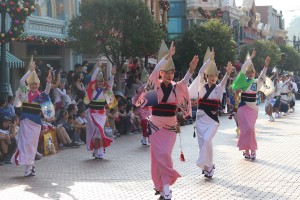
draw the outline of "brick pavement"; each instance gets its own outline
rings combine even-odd
[[[214,151],[216,170],[214,177],[210,180],[205,179],[201,174],[201,170],[195,164],[198,154],[197,140],[193,136],[193,125],[182,126],[182,144],[186,162],[180,162],[179,157],[180,153],[179,138],[177,140],[173,153],[174,166],[182,176],[171,188],[174,195],[173,200],[214,199],[300,199],[300,153],[299,149],[300,139],[299,125],[300,113],[300,103],[299,100],[296,104],[296,112],[277,120],[272,124],[265,115],[261,104],[256,128],[258,144],[257,160],[253,161],[245,160],[236,147],[237,140],[234,121],[224,116],[220,119],[221,124],[218,132],[214,140]],[[0,165],[0,200],[14,200],[27,199],[34,200],[47,199],[80,200],[90,199],[97,200],[130,200],[141,199],[145,200],[158,199],[154,194],[150,173],[150,164],[149,147],[140,145],[141,134],[123,136],[117,139],[111,148],[107,149],[107,157],[103,160],[91,160],[91,153],[86,152],[84,145],[77,149],[64,149],[57,154],[45,157],[40,161],[36,161],[37,177],[23,178],[24,166]]]

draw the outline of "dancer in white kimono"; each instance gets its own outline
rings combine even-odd
[[[202,168],[202,172],[206,178],[212,178],[214,173],[213,152],[212,140],[216,133],[219,126],[218,114],[218,110],[221,104],[221,102],[227,81],[230,75],[232,70],[232,66],[231,62],[228,62],[226,70],[226,74],[221,82],[217,86],[216,82],[218,78],[218,71],[216,65],[214,61],[214,49],[211,53],[209,49],[208,49],[205,56],[203,65],[201,68],[197,77],[189,87],[189,94],[191,99],[198,99],[198,108],[196,118],[196,130],[200,152],[199,150],[199,157],[197,161],[197,165]]]
[[[12,158],[12,162],[17,165],[25,165],[26,167],[24,176],[34,176],[36,175],[34,163],[37,150],[38,143],[42,124],[41,117],[42,112],[41,107],[41,103],[50,100],[48,95],[50,91],[52,78],[50,69],[47,78],[47,82],[45,91],[41,94],[38,89],[40,84],[40,81],[36,73],[35,69],[35,65],[31,57],[30,66],[30,70],[21,78],[20,82],[20,86],[16,94],[14,105],[16,107],[21,107],[22,109],[20,120],[20,124],[18,140],[18,146],[16,151]],[[27,87],[25,81],[27,81],[28,86]]]

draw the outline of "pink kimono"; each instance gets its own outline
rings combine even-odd
[[[191,115],[191,103],[188,94],[188,82],[192,75],[188,72],[185,76],[184,79],[179,82],[173,82],[170,89],[171,91],[168,97],[166,97],[162,89],[162,84],[163,84],[159,78],[159,72],[162,66],[168,62],[163,58],[157,65],[150,76],[144,91],[140,96],[136,103],[136,106],[152,106],[152,113],[149,118],[148,129],[152,131],[149,137],[150,141],[151,163],[151,173],[155,188],[158,191],[162,191],[164,185],[168,184],[170,185],[174,184],[178,177],[181,177],[179,173],[173,168],[173,164],[171,156],[176,139],[177,123],[176,113],[178,108],[180,108],[184,116]]]

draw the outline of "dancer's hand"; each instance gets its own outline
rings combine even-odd
[[[264,67],[268,68],[271,58],[268,56],[267,57],[265,60],[265,64]]]
[[[231,74],[233,67],[231,62],[228,62],[226,69],[226,72],[229,76]]]
[[[174,40],[173,42],[172,40],[169,52],[165,58],[167,60],[169,60],[175,53],[176,48],[175,48],[174,44]]]
[[[215,52],[213,47],[211,53],[211,61],[214,61],[215,56]]]
[[[116,70],[116,66],[114,66],[116,65],[112,66],[111,74],[114,76],[115,75],[117,71]]]
[[[52,81],[52,69],[50,69],[48,73],[48,75],[46,79],[47,81],[47,83],[51,83]]]
[[[250,58],[252,59],[256,56],[256,52],[255,48],[253,48],[252,53]]]
[[[198,55],[195,55],[192,60],[190,64],[189,65],[189,71],[190,73],[194,73],[194,71],[196,68],[199,61]]]

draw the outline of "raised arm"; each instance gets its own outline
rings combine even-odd
[[[258,80],[260,80],[260,78],[266,75],[267,69],[269,65],[271,58],[268,56],[265,60],[264,68],[263,69],[260,75],[259,74]]]
[[[113,66],[111,72],[112,76],[110,78],[109,76],[108,85],[109,87],[113,87],[114,81],[114,77],[116,73],[116,66]]]
[[[48,75],[46,79],[47,80],[45,92],[47,95],[49,94],[51,89],[52,75],[52,69],[50,69],[48,73]]]
[[[228,78],[229,78],[232,71],[232,67],[233,69],[232,64],[231,62],[228,62],[226,69],[226,73],[219,85],[221,85],[222,88],[226,88],[225,87],[227,83]]]
[[[20,86],[22,86],[26,85],[26,81],[28,77],[29,77],[31,73],[35,71],[35,62],[30,62],[31,66],[30,65],[30,70],[21,78],[20,82]]]
[[[248,66],[252,63],[252,59],[254,58],[256,54],[256,49],[255,51],[254,47],[250,58],[247,58],[247,59],[243,65],[242,64],[241,71],[242,73],[246,74],[246,70],[247,66]]]
[[[25,82],[32,72],[30,69],[20,80],[20,85],[22,86],[26,85],[26,82]]]
[[[185,83],[183,84],[188,84],[190,79],[191,78],[193,74],[195,69],[197,66],[199,60],[198,56],[195,55],[189,65],[189,69],[185,76],[184,77],[180,82]]]
[[[102,63],[100,61],[99,59],[95,65],[96,66],[98,66],[93,68],[95,68],[93,74],[91,78],[91,81],[95,81],[98,73],[99,71],[102,67]]]

